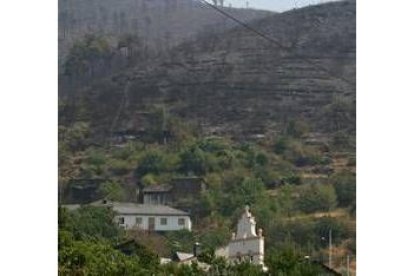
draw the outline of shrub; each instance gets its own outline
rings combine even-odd
[[[304,257],[296,252],[292,247],[285,247],[275,252],[271,252],[266,258],[265,262],[269,269],[269,275],[283,275],[300,276],[323,275],[323,272],[319,266],[304,259]]]
[[[116,175],[123,175],[127,174],[130,170],[130,167],[128,162],[127,161],[119,160],[112,160],[109,164],[110,170]]]
[[[356,177],[354,173],[346,171],[343,171],[332,176],[331,180],[335,189],[336,195],[337,193],[338,202],[339,206],[344,207],[351,206],[354,201],[355,203],[356,197]]]
[[[289,136],[296,138],[300,138],[304,136],[308,131],[309,133],[309,127],[306,122],[299,120],[290,120],[287,125],[286,130],[286,134]]]
[[[204,151],[206,152],[217,153],[225,150],[228,149],[228,145],[221,139],[220,139],[207,138],[202,140],[198,143],[198,147]]]
[[[60,249],[58,258],[59,264],[59,275],[149,275],[152,273],[144,269],[145,263],[140,260],[139,256],[127,256],[111,247],[109,243],[101,241],[97,242],[89,241],[75,241]]]
[[[332,185],[313,184],[305,186],[300,190],[300,194],[298,199],[296,203],[299,210],[306,213],[310,213],[320,211],[329,211],[333,209],[337,205],[336,199],[336,195],[335,190]]]
[[[332,242],[338,244],[344,239],[352,237],[353,233],[349,231],[345,221],[337,218],[329,217],[323,217],[315,221],[314,227],[314,231],[316,235],[316,238],[323,238],[321,242],[324,247],[328,245],[329,231],[332,231]],[[318,240],[315,241],[318,242]]]
[[[302,184],[302,180],[300,176],[299,175],[292,172],[286,176],[282,178],[282,182],[286,184],[298,185]]]
[[[106,156],[105,155],[102,151],[91,149],[87,151],[87,163],[91,165],[97,166],[101,166],[105,164],[106,160]]]
[[[193,146],[183,151],[180,155],[180,170],[182,173],[189,174],[204,175],[208,170],[208,163],[207,156],[200,148],[196,146]]]
[[[287,149],[288,145],[288,143],[287,138],[283,137],[277,139],[274,146],[274,150],[276,154],[283,154],[286,149]]]
[[[157,180],[155,176],[152,174],[147,174],[141,178],[141,182],[144,186],[148,186],[152,185],[157,184]]]
[[[258,153],[256,156],[256,163],[261,166],[266,166],[268,164],[268,160],[267,156],[263,153]]]
[[[141,177],[149,173],[156,174],[156,175],[162,172],[164,168],[164,158],[162,154],[160,152],[156,151],[150,151],[146,154],[145,154],[135,171],[135,172],[138,177]]]
[[[60,222],[65,222],[61,225],[59,225],[61,230],[65,230],[73,234],[74,238],[78,240],[94,238],[102,239],[103,238],[110,239],[114,239],[118,238],[120,232],[118,226],[114,224],[114,212],[110,209],[97,207],[85,206],[75,211],[67,213],[63,212],[58,213],[61,215]]]
[[[105,198],[112,201],[122,201],[124,198],[124,191],[120,184],[115,182],[109,181],[107,181],[100,186],[99,191],[100,195]]]

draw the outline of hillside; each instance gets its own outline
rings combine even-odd
[[[356,242],[355,223],[356,215],[355,100],[355,2],[345,1],[308,7],[249,21],[249,25],[268,39],[241,26],[199,32],[190,39],[184,38],[171,48],[155,41],[149,57],[145,44],[146,36],[141,34],[139,38],[94,33],[72,46],[59,81],[59,203],[86,203],[101,198],[123,202],[141,202],[145,190],[173,185],[177,179],[201,179],[205,189],[186,189],[168,203],[175,208],[189,212],[193,223],[192,230],[157,234],[145,237],[146,243],[135,237],[143,235],[137,230],[118,234],[108,214],[103,214],[101,209],[85,208],[71,214],[61,213],[59,231],[75,243],[63,242],[59,254],[66,257],[60,259],[60,269],[69,273],[76,269],[70,265],[77,256],[70,255],[79,244],[81,253],[91,246],[101,246],[100,242],[83,244],[82,237],[98,237],[103,233],[106,240],[120,241],[134,239],[144,256],[147,248],[157,256],[174,252],[190,252],[195,241],[202,243],[207,263],[215,264],[214,250],[226,245],[245,205],[250,205],[265,236],[265,262],[271,275],[320,275],[303,258],[327,264],[329,245],[327,237],[332,235],[334,270],[345,272],[347,262],[355,269]],[[118,252],[118,245],[105,247],[106,256]],[[113,264],[121,265],[131,260],[120,254]],[[138,271],[144,271],[149,263],[134,262]],[[168,269],[168,266],[151,265],[150,269]],[[241,267],[249,275],[263,275],[262,271],[254,274]],[[102,229],[115,230],[101,233]],[[182,274],[205,275],[188,272]],[[163,36],[155,35],[156,40]]]
[[[78,118],[91,122],[93,129],[101,135],[107,135],[116,113],[120,112],[116,126],[117,130],[132,130],[142,127],[142,112],[155,105],[168,106],[167,113],[188,120],[196,121],[203,129],[205,133],[237,136],[278,132],[285,128],[287,122],[293,119],[305,121],[314,132],[332,133],[340,131],[353,132],[355,127],[355,77],[355,2],[346,1],[308,7],[268,17],[251,23],[254,28],[283,44],[283,49],[242,27],[215,34],[204,35],[194,42],[186,42],[174,48],[167,57],[141,65],[104,81],[96,83],[85,90],[80,101],[84,112],[77,114]],[[349,80],[351,84],[343,81],[335,76]],[[329,74],[318,67],[326,68]]]
[[[135,34],[142,38],[145,45],[159,52],[163,51],[195,36],[202,31],[223,30],[236,26],[235,24],[223,18],[213,11],[194,0],[91,0],[87,1],[81,0],[59,0],[59,58],[62,63],[70,47],[85,35],[91,33],[105,35],[115,41],[124,34]],[[272,12],[247,9],[241,9],[223,8],[228,12],[247,21],[267,16]]]

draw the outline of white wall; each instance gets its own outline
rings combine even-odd
[[[150,216],[151,217],[155,218],[155,231],[175,231],[185,229],[191,231],[192,226],[190,218],[187,216],[162,216],[134,215],[117,215],[115,218],[115,222],[118,223],[120,217],[124,217],[124,224],[118,224],[122,227],[128,229],[132,229],[136,227],[143,230],[148,230],[149,224],[148,224]],[[142,223],[138,225],[136,224],[136,220],[137,216],[142,218]],[[161,225],[161,218],[167,218],[167,225]],[[184,220],[184,225],[179,225],[177,221],[181,218],[185,219]]]
[[[250,238],[237,240],[233,240],[230,242],[228,247],[230,260],[236,261],[239,252],[243,259],[243,255],[244,257],[245,255],[247,260],[250,252],[255,256],[253,262],[257,264],[263,264],[264,252],[264,237],[253,237],[255,238]]]

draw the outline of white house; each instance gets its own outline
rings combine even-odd
[[[232,234],[232,238],[227,247],[221,248],[216,251],[216,255],[225,257],[231,262],[235,262],[248,261],[258,265],[262,266],[265,271],[267,269],[264,264],[264,239],[262,229],[258,229],[258,231],[256,234],[256,223],[255,219],[250,212],[249,208],[247,205],[243,214],[239,220],[237,226],[237,232]]]
[[[175,231],[185,229],[191,231],[192,227],[191,220],[188,213],[186,212],[163,205],[152,205],[131,203],[115,202],[110,202],[105,200],[101,200],[90,204],[91,206],[112,208],[116,214],[115,220],[118,225],[126,229],[137,229],[153,231]],[[81,206],[78,205],[74,208],[75,205],[66,205],[68,209],[75,209]]]

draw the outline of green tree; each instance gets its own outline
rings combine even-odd
[[[223,197],[220,201],[220,208],[223,214],[227,215],[234,214],[240,215],[238,211],[242,208],[247,204],[253,206],[260,206],[259,210],[268,208],[268,198],[266,194],[266,188],[264,184],[260,179],[245,177],[242,181],[238,183],[234,183],[228,192]]]
[[[108,42],[102,37],[93,35],[86,35],[83,40],[75,43],[70,50],[68,56],[64,65],[64,71],[66,75],[75,76],[86,75],[93,76],[98,68],[103,66],[110,59],[112,52]]]
[[[268,162],[268,157],[263,153],[261,152],[256,155],[256,164],[258,164],[260,166],[265,166],[267,165],[269,161]]]
[[[347,207],[352,205],[356,200],[356,174],[348,171],[343,171],[332,176],[331,180],[335,189],[337,195],[338,201],[338,205],[342,207]]]
[[[63,211],[59,213],[59,221],[62,225],[59,225],[60,229],[72,233],[73,237],[78,240],[87,239],[118,239],[120,232],[118,226],[114,224],[114,213],[111,209],[98,207],[84,206],[77,210],[71,212]]]
[[[121,201],[125,198],[124,191],[120,184],[116,182],[112,181],[107,181],[100,186],[99,191],[100,195],[105,198],[112,201]]]
[[[208,170],[207,157],[205,153],[198,147],[197,146],[193,146],[183,151],[180,155],[180,171],[184,173],[189,174],[204,175]]]
[[[71,126],[69,127],[59,126],[59,145],[61,144],[66,145],[68,146],[70,150],[75,151],[82,149],[85,145],[85,141],[86,141],[90,134],[90,127],[88,123],[84,122],[76,122]]]
[[[141,177],[145,175],[150,173],[151,174],[157,175],[161,173],[164,169],[164,157],[161,152],[160,152],[156,150],[152,150],[152,151],[147,152],[141,160],[138,166],[135,171],[136,175],[139,177]]]
[[[288,139],[285,137],[281,137],[277,139],[274,146],[274,150],[276,154],[283,154],[286,149],[287,149],[288,145]]]
[[[293,212],[294,208],[293,190],[291,185],[284,185],[284,186],[280,188],[276,197],[277,205],[280,212],[288,216],[291,216]]]
[[[130,172],[131,171],[130,167],[130,163],[127,161],[123,160],[111,159],[108,165],[110,170],[113,174],[121,176],[126,174]]]
[[[266,265],[268,266],[270,275],[281,276],[307,276],[322,275],[323,273],[320,267],[313,263],[303,258],[305,257],[298,254],[290,247],[280,248],[277,252],[270,252],[266,259]]]
[[[313,185],[308,185],[301,187],[303,188],[299,191],[300,195],[296,203],[299,210],[306,213],[310,213],[320,211],[329,211],[335,208],[337,203],[336,200],[336,195],[335,190],[332,185],[312,184]]]
[[[92,275],[96,276],[105,275],[150,275],[151,272],[143,268],[143,266],[138,256],[127,256],[116,250],[108,243],[103,241],[96,242],[92,241],[74,241],[59,250],[58,263],[59,261],[59,275]]]
[[[146,186],[150,186],[151,185],[157,184],[157,180],[155,176],[152,174],[147,174],[141,178],[141,181],[142,185]]]

